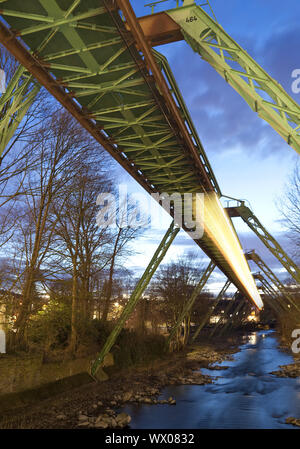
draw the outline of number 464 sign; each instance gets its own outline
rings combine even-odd
[[[188,23],[192,22],[197,21],[197,17],[195,16],[190,16],[192,17],[187,17],[186,20],[187,24]]]

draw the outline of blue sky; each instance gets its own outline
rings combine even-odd
[[[156,48],[167,57],[213,169],[223,194],[249,200],[254,212],[268,229],[290,253],[292,249],[283,231],[279,210],[275,203],[281,196],[290,175],[299,157],[270,126],[257,117],[240,96],[205,62],[183,41]],[[280,0],[253,0],[249,1],[237,0],[210,0],[219,24],[272,76],[277,80],[296,101],[300,104],[300,94],[296,95],[291,92],[292,81],[291,74],[294,69],[300,68],[300,0],[289,0],[287,5]],[[138,245],[141,253],[127,262],[136,271],[146,266],[165,230],[161,229],[145,233]],[[256,249],[271,267],[284,278],[285,276],[276,260],[268,253],[258,240],[240,220],[235,219],[234,223],[245,249]],[[204,257],[200,250],[184,233],[180,233],[165,259],[166,263],[189,250],[195,250],[199,257]],[[138,17],[150,13],[150,9],[143,6],[150,1],[132,0],[131,2]],[[140,190],[136,183],[124,174],[121,181],[128,183],[131,191]],[[170,0],[162,5],[157,11],[174,7],[177,2]],[[222,280],[220,275],[215,275],[212,286],[218,288]],[[169,220],[166,216],[165,222],[166,230]]]

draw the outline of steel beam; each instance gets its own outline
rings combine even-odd
[[[237,291],[233,296],[231,300],[229,300],[227,306],[224,311],[224,313],[213,328],[209,335],[211,338],[215,333],[216,331],[223,322],[224,321],[224,317],[228,316],[230,310],[233,306],[236,298],[239,293],[239,291]]]
[[[106,356],[114,344],[125,323],[132,313],[145,290],[172,243],[180,230],[180,228],[175,225],[173,220],[170,226],[141,278],[137,284],[121,314],[121,315],[116,325],[107,339],[101,351],[98,355],[91,369],[92,376],[94,376]]]
[[[198,336],[200,332],[208,321],[225,293],[228,289],[231,284],[231,280],[227,280],[221,290],[217,296],[213,301],[213,304],[200,323],[197,329],[192,338],[192,341],[196,341],[195,340]]]
[[[268,299],[265,300],[269,303],[268,304],[279,314],[283,312],[282,311],[286,312],[287,310],[286,306],[284,303],[282,304],[280,297],[278,294],[272,287],[261,273],[256,273],[253,275],[254,279],[255,279],[259,280],[261,284],[261,287],[265,294]],[[271,302],[270,298],[272,298],[276,301]]]
[[[212,187],[205,170],[202,164],[201,164],[194,144],[183,121],[175,102],[171,94],[167,84],[156,62],[150,47],[147,42],[133,10],[133,9],[128,0],[115,0],[122,11],[139,48],[143,52],[147,65],[151,70],[156,81],[159,90],[163,96],[165,102],[178,126],[186,144],[203,178],[203,183],[207,191],[211,191]]]
[[[0,158],[1,158],[5,150],[20,124],[31,106],[40,90],[40,86],[36,84],[31,76],[24,76],[25,70],[23,66],[19,66],[9,82],[5,92],[2,95],[0,101]]]
[[[287,254],[272,235],[268,232],[251,210],[247,207],[245,205],[243,201],[240,201],[241,205],[236,207],[229,207],[225,208],[228,213],[230,217],[241,217],[243,220],[249,227],[259,238],[269,250],[279,261],[288,272],[296,281],[298,283],[300,283],[300,269]]]
[[[104,135],[99,127],[92,119],[88,118],[81,108],[63,88],[58,81],[47,70],[40,60],[28,51],[16,37],[11,30],[8,29],[0,22],[0,40],[5,46],[28,71],[33,74],[40,84],[44,85],[47,89],[78,121],[131,175],[136,180],[150,193],[154,191],[150,182],[147,182],[138,172],[137,168],[130,163],[121,153],[116,151],[116,149],[109,139]]]
[[[181,7],[166,12],[180,27],[186,42],[224,78],[226,82],[238,92],[255,112],[272,126],[290,146],[300,153],[300,105],[289,96],[282,86],[257,64],[255,60],[225,32],[223,28],[199,6],[194,3]]]
[[[261,281],[261,275],[259,274],[255,274],[254,277],[254,279],[256,279],[260,281],[261,283],[260,287],[258,287],[264,294],[264,300],[277,315],[281,315],[282,311],[282,309],[279,304],[278,305],[276,301],[273,301],[269,298],[273,296],[264,285]]]
[[[293,301],[293,299],[289,293],[285,290],[284,286],[279,279],[274,273],[254,250],[250,251],[245,254],[247,260],[251,260],[256,263],[258,267],[276,287],[281,294],[286,298],[287,302],[291,304],[293,306],[299,311],[300,311],[300,309],[298,305]]]
[[[191,136],[196,144],[196,147],[202,162],[207,173],[211,183],[215,190],[218,195],[221,196],[221,191],[212,169],[201,142],[184,100],[181,93],[168,62],[167,58],[156,50],[153,50],[153,53],[166,79],[167,79],[174,97],[179,106],[181,111],[183,112],[183,116],[186,124],[191,133]]]
[[[236,307],[232,312],[232,316],[228,315],[228,317],[227,321],[224,325],[219,332],[219,336],[220,335],[224,334],[228,327],[233,326],[234,323],[237,315],[245,305],[245,304],[244,300],[241,300]]]
[[[192,309],[195,302],[208,280],[214,269],[216,265],[211,261],[201,277],[200,281],[194,289],[190,299],[184,304],[182,311],[179,316],[175,324],[171,330],[170,334],[166,342],[166,346],[168,346],[175,335],[179,327],[182,323],[184,319]]]
[[[138,22],[149,45],[153,46],[152,47],[169,43],[182,40],[184,39],[183,35],[182,35],[180,26],[167,14],[164,11],[159,13],[153,14],[146,16],[138,18]]]
[[[285,311],[289,312],[289,309],[286,304],[282,299],[280,295],[281,294],[277,292],[267,280],[266,278],[262,277],[261,282],[265,289],[269,292],[270,296],[271,296],[277,300],[281,307],[283,311]]]

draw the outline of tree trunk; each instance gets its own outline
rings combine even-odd
[[[77,347],[78,337],[77,332],[78,310],[78,277],[76,263],[75,261],[74,266],[72,284],[72,301],[71,324],[71,328],[70,343],[69,347],[72,354],[75,354]]]
[[[122,228],[120,228],[117,236],[113,251],[110,267],[109,274],[109,278],[106,287],[106,293],[104,307],[104,308],[101,320],[106,323],[108,315],[109,311],[110,301],[112,293],[112,287],[113,277],[115,264],[116,254],[117,256],[118,245],[122,230]]]

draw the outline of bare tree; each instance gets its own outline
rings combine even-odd
[[[75,352],[78,344],[78,331],[81,320],[92,318],[94,310],[94,297],[92,289],[92,282],[95,277],[108,263],[110,256],[108,247],[111,243],[111,235],[107,228],[100,229],[96,222],[96,216],[99,208],[96,203],[97,194],[110,190],[110,183],[107,172],[100,168],[105,166],[104,161],[106,157],[103,152],[98,150],[97,158],[88,160],[86,153],[77,160],[76,178],[71,179],[65,192],[64,198],[52,205],[52,221],[56,223],[55,238],[51,247],[51,251],[54,257],[51,263],[55,262],[54,269],[64,273],[72,278],[72,310],[70,346],[70,351]]]
[[[24,182],[26,175],[36,162],[32,149],[32,145],[28,143],[40,126],[40,122],[43,122],[53,109],[55,104],[45,90],[40,88],[38,84],[2,45],[0,45],[0,66],[5,75],[7,89],[0,96],[0,210],[0,246],[4,245],[12,238],[14,225],[17,216],[13,213],[16,206],[16,202],[20,196],[24,195]]]
[[[294,255],[297,261],[300,262],[300,219],[300,165],[298,164],[295,168],[293,173],[290,179],[283,198],[280,202],[279,205],[280,212],[282,213],[284,219],[284,223],[286,227],[289,232],[289,236],[294,246]]]
[[[108,278],[105,284],[105,292],[104,309],[101,318],[103,322],[107,321],[110,305],[112,293],[112,289],[115,270],[121,265],[125,257],[128,257],[131,252],[130,243],[142,233],[142,228],[135,223],[135,218],[132,213],[134,206],[126,208],[121,204],[117,211],[116,230],[112,232],[112,238],[111,253]]]
[[[86,138],[86,134],[67,113],[58,111],[54,116],[44,123],[39,130],[33,137],[30,142],[31,151],[37,155],[35,166],[28,172],[24,181],[26,193],[19,205],[19,239],[23,244],[23,268],[22,305],[15,324],[17,341],[19,344],[24,342],[24,334],[30,311],[32,298],[36,282],[41,279],[42,272],[41,268],[49,254],[49,249],[54,233],[55,223],[49,221],[51,206],[55,202],[64,197],[64,188],[68,182],[75,174],[71,168],[78,152],[85,151],[88,145]]]
[[[177,321],[182,311],[184,306],[189,299],[196,285],[200,280],[203,270],[202,264],[191,252],[185,256],[180,257],[177,261],[161,266],[156,276],[156,279],[153,287],[158,298],[162,299],[168,315],[168,326],[172,327]],[[181,329],[178,329],[177,338],[177,345],[181,344],[180,342],[186,343],[189,335],[190,328],[191,312],[185,317],[184,324],[184,334],[182,339],[181,336]]]

